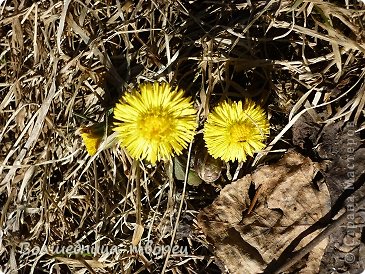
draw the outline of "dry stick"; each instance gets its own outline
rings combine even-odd
[[[140,239],[140,230],[142,225],[141,210],[141,195],[140,176],[140,170],[139,161],[137,160],[133,160],[133,170],[135,171],[135,175],[136,191],[136,216],[137,232],[139,232],[134,235],[137,237],[138,237],[138,242],[134,244],[136,245],[139,243]],[[135,239],[132,240],[135,241]]]
[[[308,253],[313,249],[322,241],[334,232],[336,231],[339,226],[345,222],[349,214],[354,214],[354,212],[352,211],[347,211],[344,213],[331,224],[327,227],[321,232],[311,241],[304,247],[301,249],[293,253],[293,256],[290,258],[281,266],[276,270],[275,270],[274,274],[278,274],[281,273],[289,268],[295,264]],[[365,198],[362,198],[358,204],[358,208],[361,208],[364,204],[365,206]]]
[[[89,270],[91,274],[96,274],[96,273],[87,261],[82,257],[78,257],[77,259]]]
[[[96,224],[100,223],[99,222],[99,213],[98,209],[99,205],[99,191],[98,176],[97,169],[96,160],[93,160],[93,164],[94,180],[94,184],[95,202],[95,214],[94,212],[95,220]],[[95,227],[95,247],[98,248],[100,247],[100,243],[99,239],[98,230],[100,230],[100,227],[97,225]]]
[[[256,190],[255,194],[252,200],[248,210],[247,213],[247,215],[249,215],[253,209],[256,204],[260,193],[261,193],[262,185],[261,183]]]
[[[136,196],[137,210],[137,214],[136,218],[137,224],[142,225],[141,216],[141,195],[140,178],[140,172],[139,161],[136,161],[136,179],[135,177],[136,183]]]
[[[99,221],[99,195],[98,197],[99,191],[98,177],[97,170],[96,162],[94,159],[93,164],[94,179],[94,183],[95,201],[95,214],[94,212],[96,223],[100,222]]]
[[[172,250],[176,234],[177,228],[179,224],[179,220],[181,215],[182,210],[186,191],[186,187],[188,179],[190,161],[191,159],[192,142],[190,142],[188,153],[187,163],[186,165],[184,183],[181,199],[177,216],[173,232],[171,238],[170,247],[168,250],[164,264],[161,274],[164,274],[166,270],[167,264],[171,254],[171,250]]]

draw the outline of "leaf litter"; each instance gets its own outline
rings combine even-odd
[[[289,244],[295,238],[325,215],[330,210],[330,197],[326,184],[321,184],[317,190],[311,182],[319,168],[308,158],[290,150],[279,162],[269,165],[261,166],[254,172],[225,187],[212,205],[204,209],[198,216],[199,224],[207,237],[213,245],[215,254],[224,264],[230,273],[261,273],[271,261],[277,259]],[[308,271],[307,273],[317,273],[326,244],[325,240],[310,253],[306,263],[301,263],[299,273],[306,273],[301,271]],[[251,202],[249,192],[252,185],[256,188],[260,185],[260,193],[253,210],[249,215],[247,211]],[[304,245],[319,232],[307,236],[301,241],[298,248]]]
[[[252,255],[252,269],[282,270],[289,264],[278,251],[268,250],[261,255],[263,236],[252,237],[255,230],[272,237],[275,232],[282,233],[272,241],[280,245],[285,256],[294,250],[292,262],[299,271],[348,273],[360,273],[365,267],[363,218],[364,176],[363,142],[365,91],[365,35],[364,31],[365,7],[361,1],[246,1],[116,1],[15,1],[0,1],[0,206],[0,270],[4,272],[43,273],[133,273],[138,272],[215,273],[238,264],[223,266],[221,257],[216,258],[197,222],[199,212],[211,204],[224,186],[251,176],[263,168],[271,168],[282,154],[284,159],[293,153],[287,150],[296,147],[303,168],[314,177],[311,184],[305,175],[309,198],[316,200],[321,194],[325,200],[309,204],[320,212],[302,212],[311,222],[323,215],[324,202],[332,207],[314,231],[323,231],[302,249],[296,250],[298,243],[302,245],[316,233],[284,242],[286,233],[298,233],[302,226],[283,227],[295,221],[294,214],[284,202],[308,204],[297,196],[285,197],[271,185],[248,183],[236,191],[247,214],[239,216],[236,199],[224,208],[236,209],[233,222],[237,228],[228,230],[241,241],[231,243],[238,257]],[[79,128],[110,122],[110,112],[120,97],[141,82],[157,80],[169,82],[182,88],[194,99],[201,126],[214,107],[228,98],[235,100],[250,98],[262,105],[269,114],[271,128],[268,147],[244,163],[223,163],[210,157],[196,139],[193,151],[186,151],[180,163],[162,163],[154,167],[144,163],[136,167],[123,148],[113,145],[114,136],[106,136],[93,157],[89,156],[78,133]],[[32,246],[72,245],[79,242],[84,245],[128,247],[137,243],[142,247],[151,240],[156,246],[177,245],[188,247],[188,255],[152,256],[142,253],[61,255],[56,257],[49,253],[29,254],[20,248],[21,243],[27,242]],[[323,257],[318,242],[322,243],[329,241]],[[193,159],[186,182],[185,175],[189,157]],[[349,123],[353,123],[354,138],[349,138]],[[355,163],[353,170],[346,170],[349,159]],[[304,253],[309,251],[316,260],[311,261]],[[263,204],[263,198],[271,201],[270,207]],[[240,235],[243,224],[248,235]],[[353,139],[357,145],[349,145],[347,139]],[[278,189],[286,187],[278,182]]]

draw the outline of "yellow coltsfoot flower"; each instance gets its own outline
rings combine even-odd
[[[239,162],[246,161],[247,155],[252,156],[254,152],[261,150],[265,147],[264,141],[267,137],[269,133],[269,123],[263,109],[251,100],[247,99],[243,104],[242,101],[236,102],[224,102],[219,105],[208,115],[204,130],[204,139],[209,153],[215,158],[220,158],[225,161],[230,161],[238,160]]]
[[[114,131],[118,132],[118,138],[122,144],[133,158],[138,159],[145,159],[153,164],[161,160],[167,160],[174,154],[180,155],[183,149],[191,142],[194,136],[196,125],[196,112],[189,98],[184,98],[184,92],[177,88],[173,89],[168,83],[161,83],[155,82],[142,84],[131,92],[124,95],[116,105],[114,109]]]
[[[105,130],[106,126],[104,122],[100,122],[102,123],[97,123],[91,126],[85,127],[80,127],[79,132],[82,138],[85,145],[87,151],[89,155],[94,156],[97,151],[103,139],[105,132]]]

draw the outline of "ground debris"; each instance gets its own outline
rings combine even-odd
[[[316,165],[309,159],[294,151],[289,151],[278,163],[260,167],[253,173],[225,187],[218,198],[209,206],[199,213],[198,222],[209,241],[213,244],[216,256],[231,273],[261,273],[270,262],[278,258],[285,249],[295,238],[329,211],[330,205],[330,199],[327,187],[323,184],[319,186],[319,190],[315,189],[311,183],[317,170]],[[326,241],[324,241],[310,252],[308,262],[300,262],[296,267],[301,269],[299,273],[314,273],[318,272]],[[261,185],[261,189],[255,208],[251,214],[246,214],[250,204],[249,191],[251,183],[256,186]],[[315,236],[315,232],[301,241],[298,248],[304,245]]]
[[[339,123],[330,124],[322,130],[317,151],[319,156],[328,162],[325,169],[321,171],[324,177],[330,193],[332,204],[332,210],[337,211],[344,207],[350,213],[347,218],[347,221],[334,233],[331,236],[323,258],[320,274],[335,270],[340,273],[344,272],[351,273],[360,273],[365,267],[363,254],[364,244],[362,236],[364,232],[363,228],[365,224],[365,208],[361,209],[356,202],[365,196],[365,189],[363,181],[365,166],[365,148],[361,147],[362,141],[359,133],[356,133],[356,128],[353,122],[337,122]]]

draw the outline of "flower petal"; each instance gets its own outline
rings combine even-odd
[[[217,106],[208,116],[204,129],[204,138],[209,153],[215,158],[220,158],[225,161],[232,161],[237,160],[241,162],[247,160],[247,155],[252,156],[254,152],[258,151],[264,148],[265,145],[263,143],[266,139],[269,133],[269,124],[264,111],[261,107],[257,105],[251,100],[247,99],[244,103],[242,101],[236,102],[224,102]]]
[[[183,91],[176,88],[174,91],[168,83],[161,83],[156,82],[142,84],[136,89],[131,92],[124,95],[114,109],[114,117],[115,121],[113,130],[119,133],[118,137],[121,143],[127,150],[132,157],[136,159],[145,159],[153,164],[161,160],[167,160],[174,154],[181,154],[182,149],[187,147],[188,143],[194,138],[195,130],[197,125],[195,116],[196,112],[191,102],[190,98],[185,98]]]

